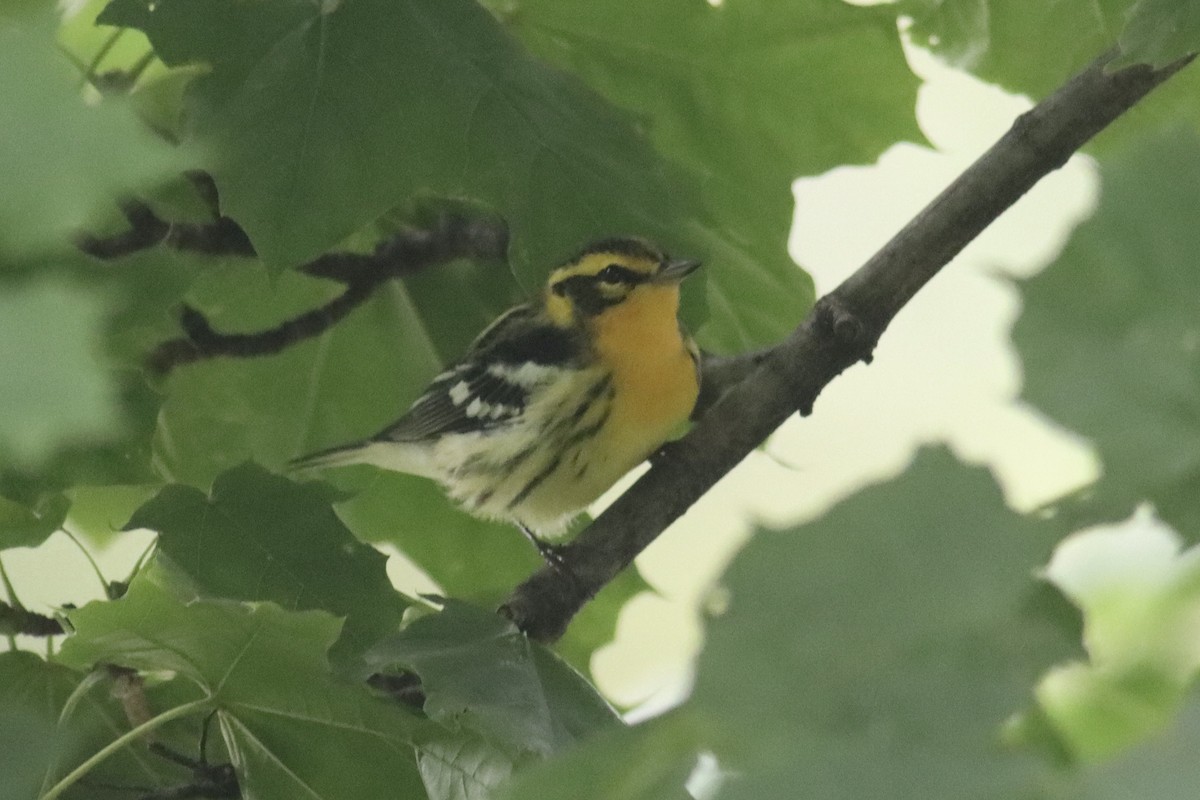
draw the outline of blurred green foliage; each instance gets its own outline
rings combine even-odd
[[[710,265],[686,293],[683,315],[707,347],[730,352],[779,340],[813,303],[811,280],[787,256],[792,179],[871,160],[897,141],[923,141],[912,114],[919,82],[905,63],[898,18],[914,43],[985,79],[1038,98],[1113,45],[1126,61],[1168,62],[1197,48],[1197,13],[1187,0],[1068,0],[1034,6],[1014,0],[911,0],[865,8],[830,0],[653,3],[435,0],[88,1],[65,16],[36,0],[0,11],[0,97],[7,121],[0,160],[0,549],[38,546],[63,525],[97,547],[134,525],[157,533],[157,550],[121,596],[59,611],[71,631],[42,657],[22,638],[0,657],[0,797],[128,798],[128,787],[184,787],[188,772],[122,736],[144,723],[157,741],[192,757],[207,725],[209,762],[232,763],[247,798],[680,798],[701,752],[718,764],[705,790],[720,797],[1175,798],[1194,787],[1196,573],[1191,552],[1167,552],[1154,582],[1062,587],[1073,606],[1036,574],[1073,521],[1121,519],[1146,499],[1188,544],[1200,531],[1195,209],[1200,208],[1199,74],[1187,69],[1094,143],[1104,182],[1100,206],[1049,270],[1020,286],[1026,306],[1013,337],[1025,363],[1024,399],[1094,443],[1106,467],[1102,482],[1050,520],[1010,512],[991,477],[939,450],[924,451],[904,474],[851,497],[816,521],[753,537],[714,591],[693,694],[678,710],[627,727],[586,678],[590,656],[611,637],[625,601],[648,588],[633,569],[597,596],[551,653],[489,611],[538,561],[516,532],[462,515],[428,482],[361,467],[330,476],[337,485],[295,482],[272,473],[303,452],[372,433],[392,418],[502,309],[536,292],[549,268],[591,237],[639,233]],[[186,302],[222,332],[262,332],[336,298],[342,287],[295,268],[328,250],[363,250],[424,218],[415,208],[462,201],[507,219],[512,237],[504,263],[458,261],[387,283],[331,330],[265,357],[208,359],[160,376],[145,366],[148,353],[180,332],[177,310]],[[261,258],[182,253],[160,245],[107,264],[79,253],[75,236],[125,231],[119,201],[137,195],[164,220],[207,222],[213,201],[181,172],[202,167],[214,177],[221,211],[244,228]],[[404,597],[393,588],[377,545],[391,546],[452,600]],[[368,671],[423,685],[409,704],[362,681]]]

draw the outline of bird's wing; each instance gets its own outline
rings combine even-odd
[[[516,306],[498,319],[475,340],[462,360],[439,375],[401,418],[375,436],[371,441],[414,442],[447,434],[487,430],[511,421],[522,413],[530,395],[540,387],[560,376],[562,368],[571,368],[577,364],[583,352],[583,341],[575,333],[554,327],[533,305]]]

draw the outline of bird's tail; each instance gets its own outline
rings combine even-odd
[[[371,464],[389,470],[433,478],[437,473],[430,462],[428,451],[419,443],[391,442],[377,438],[371,438],[319,451],[293,459],[288,464],[289,472],[303,474],[319,469],[360,464]]]
[[[363,453],[370,443],[369,441],[358,441],[349,444],[337,446],[301,456],[289,461],[287,467],[289,472],[302,474],[325,468],[349,465],[363,462]]]

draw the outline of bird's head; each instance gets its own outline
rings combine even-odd
[[[699,261],[671,258],[655,245],[638,238],[618,238],[601,241],[589,246],[565,264],[552,272],[548,279],[545,300],[548,313],[559,325],[573,325],[603,316],[633,301],[654,301],[670,303],[672,314],[677,305],[679,283],[701,265]]]

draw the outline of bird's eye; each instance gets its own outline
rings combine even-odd
[[[602,281],[610,283],[619,283],[625,281],[627,276],[627,270],[619,265],[615,264],[610,264],[603,269],[597,274],[597,278]]]

